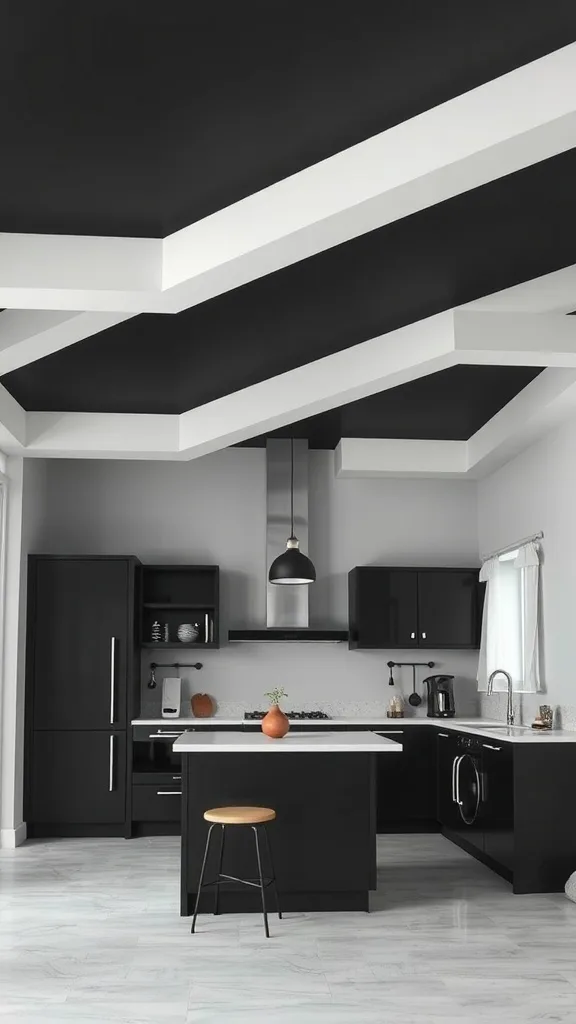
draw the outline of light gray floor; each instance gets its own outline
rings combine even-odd
[[[527,1021],[576,1023],[576,906],[561,895],[513,897],[508,885],[439,836],[393,836],[379,840],[379,888],[372,913],[289,915],[282,923],[271,917],[272,939],[265,941],[258,915],[201,917],[199,934],[189,935],[190,920],[178,917],[179,848],[177,839],[119,840],[62,840],[30,843],[15,851],[0,851],[0,1020],[29,1024],[44,1022],[158,1022],[162,1024],[328,1024],[478,1022]]]

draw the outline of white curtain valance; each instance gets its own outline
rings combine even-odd
[[[486,690],[489,676],[497,669],[504,669],[512,676],[514,690],[518,692],[536,692],[540,691],[539,658],[539,578],[540,560],[538,546],[532,541],[520,546],[515,557],[503,559],[497,556],[487,559],[480,570],[480,580],[486,583],[486,590],[478,671],[478,690]],[[494,679],[494,691],[501,691],[507,688],[506,680],[502,675]]]

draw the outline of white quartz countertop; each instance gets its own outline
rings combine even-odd
[[[283,739],[273,739],[260,732],[209,732],[204,734],[197,732],[184,732],[173,744],[174,751],[178,753],[314,753],[401,753],[402,745],[394,740],[368,731],[360,732],[315,732],[311,730],[304,733],[288,733]]]
[[[550,731],[533,730],[528,726],[507,728],[501,721],[468,717],[445,719],[422,717],[412,717],[389,719],[384,714],[380,717],[338,717],[322,720],[291,720],[291,724],[305,727],[311,730],[317,729],[329,730],[330,726],[365,727],[372,727],[379,732],[432,725],[442,731],[457,731],[490,739],[516,743],[576,743],[576,731],[554,729]],[[131,725],[138,726],[162,727],[166,731],[182,729],[223,726],[259,725],[258,720],[250,720],[214,716],[206,718],[185,717],[175,719],[147,718],[133,719]]]

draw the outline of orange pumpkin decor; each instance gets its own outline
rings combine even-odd
[[[205,718],[213,716],[214,712],[214,706],[212,698],[207,693],[195,693],[191,699],[191,705],[193,716],[200,718]]]

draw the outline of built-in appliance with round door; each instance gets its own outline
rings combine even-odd
[[[482,816],[483,812],[482,751],[480,739],[473,736],[458,736],[457,752],[453,762],[452,775],[452,798],[457,808],[460,825],[458,831],[468,844],[483,850],[483,839]]]

